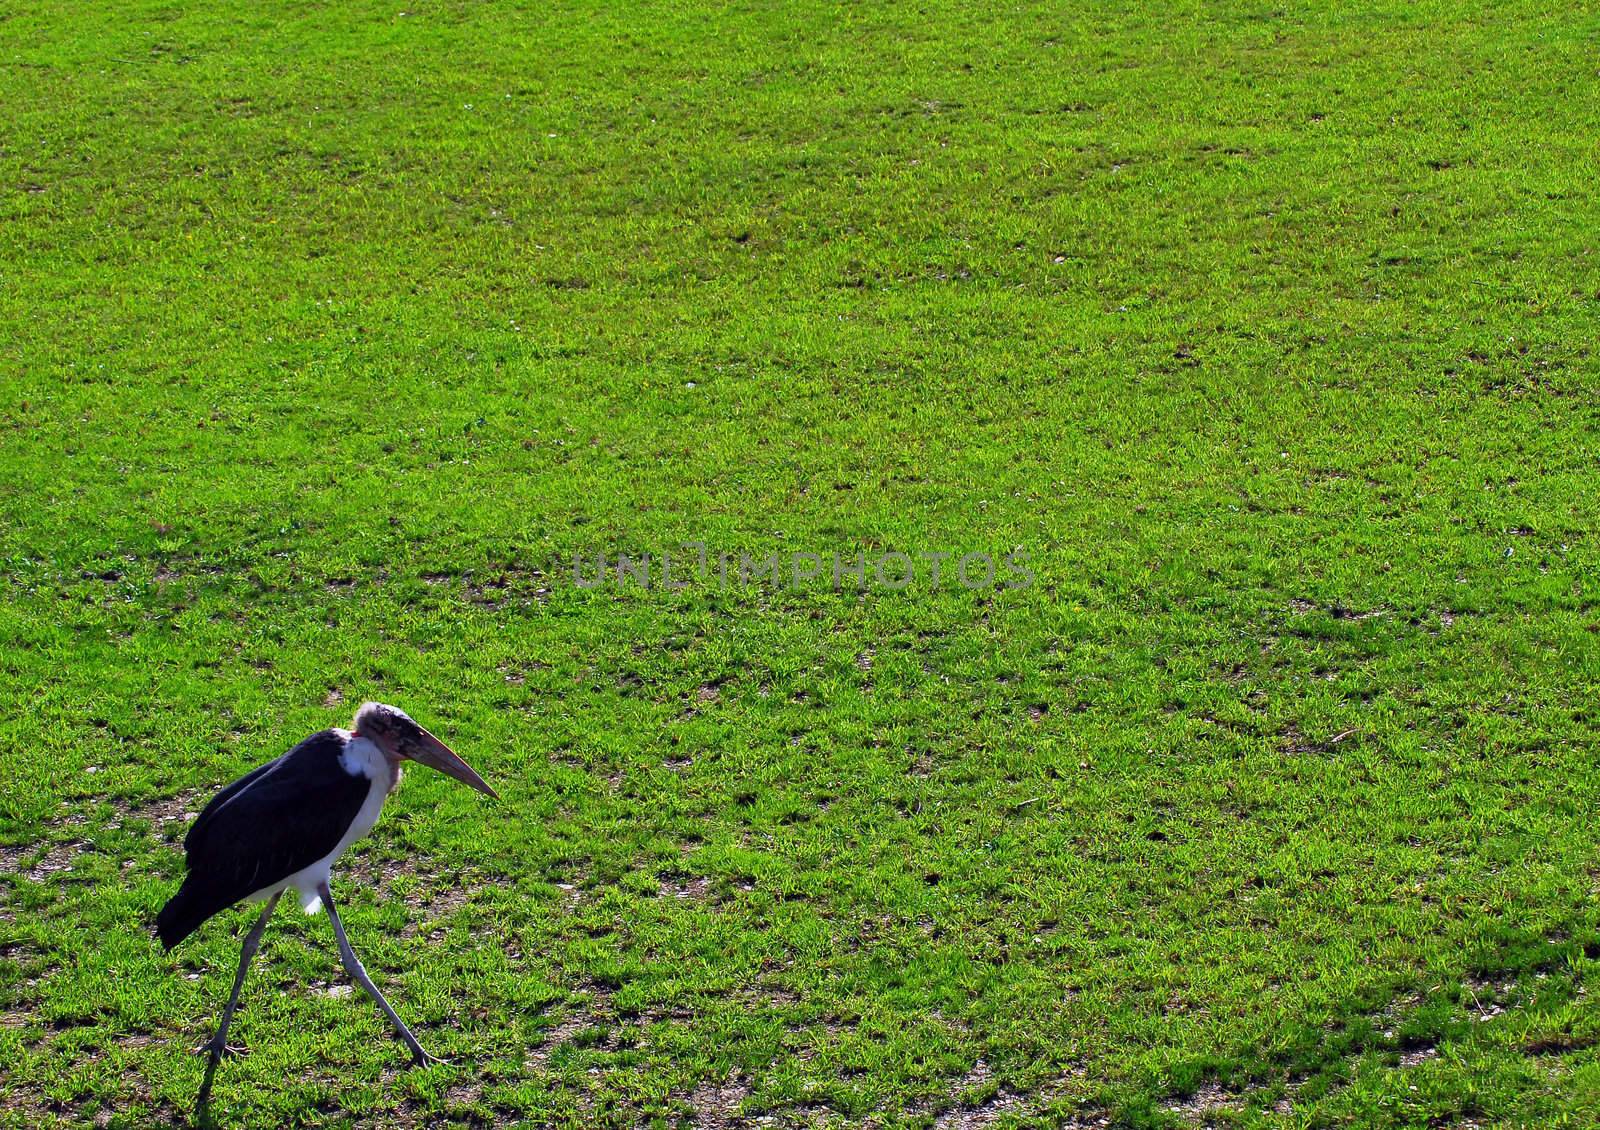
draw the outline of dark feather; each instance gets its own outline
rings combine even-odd
[[[187,875],[179,890],[158,915],[156,934],[169,951],[207,919],[256,891],[287,878],[331,852],[355,819],[373,784],[366,776],[347,773],[339,761],[346,739],[330,729],[311,736],[280,757],[248,773],[219,792],[196,819],[185,838]]]

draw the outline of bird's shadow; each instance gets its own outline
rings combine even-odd
[[[196,1100],[191,1124],[198,1128],[209,1128],[218,1126],[211,1109],[211,1091],[218,1064],[217,1060],[208,1057],[204,1078]]]

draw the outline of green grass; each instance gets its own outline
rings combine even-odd
[[[372,697],[404,705],[499,787],[502,805],[417,770],[335,880],[358,953],[444,1067],[414,1072],[369,1001],[344,995],[327,920],[279,912],[233,1031],[254,1053],[218,1072],[214,1114],[227,1125],[471,1123],[952,1126],[1539,1127],[1600,1125],[1600,1016],[1586,990],[1600,971],[1596,452],[1600,288],[1595,15],[1526,5],[1238,5],[555,7],[396,2],[280,5],[272,17],[201,5],[48,3],[0,11],[0,786],[0,1127],[184,1119],[249,912],[224,914],[168,957],[147,930],[181,873],[182,816],[220,784]],[[577,588],[572,555],[671,549],[690,539],[730,553],[1030,550],[1038,583],[1017,589]]]

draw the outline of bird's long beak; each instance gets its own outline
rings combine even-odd
[[[419,726],[421,737],[408,741],[404,744],[403,755],[419,763],[435,769],[498,800],[498,794],[468,764],[441,741]]]

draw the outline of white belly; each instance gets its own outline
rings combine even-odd
[[[292,890],[296,892],[302,908],[306,914],[313,914],[322,907],[318,887],[329,882],[332,866],[354,841],[367,834],[375,824],[393,782],[386,761],[378,751],[362,738],[352,740],[346,756],[365,770],[370,766],[375,775],[369,778],[368,794],[346,833],[327,855],[287,877],[249,895],[245,902],[260,902],[274,895]],[[369,758],[364,747],[370,747],[371,753]]]

